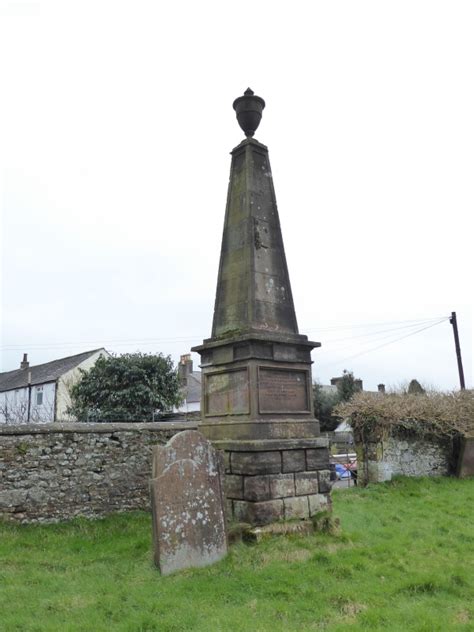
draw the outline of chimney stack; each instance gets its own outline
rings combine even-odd
[[[381,384],[378,384],[378,392],[382,394],[385,394],[385,386],[382,382]]]
[[[20,369],[25,369],[29,368],[29,364],[26,353],[23,354],[23,359],[20,365]]]
[[[354,391],[361,392],[363,391],[363,382],[361,379],[357,378],[355,379],[354,380]],[[330,379],[330,384],[333,386],[337,386],[342,382],[343,378],[343,376],[339,376],[341,377],[334,377]]]
[[[186,384],[189,374],[193,372],[193,362],[191,358],[191,354],[185,354],[180,356],[180,361],[178,367],[178,375],[180,380],[182,384]]]

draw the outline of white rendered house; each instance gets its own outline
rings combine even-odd
[[[180,357],[180,361],[178,365],[178,373],[180,380],[182,389],[183,401],[179,407],[174,409],[174,412],[187,413],[199,412],[201,407],[201,371],[194,371],[192,359],[190,354],[185,354]]]
[[[93,366],[99,357],[111,355],[103,348],[101,348],[34,366],[30,366],[25,353],[19,369],[0,374],[0,423],[14,424],[23,423],[43,423],[57,421],[72,421],[71,417],[67,415],[67,410],[71,403],[70,392],[71,386],[81,378],[81,370],[87,371]]]

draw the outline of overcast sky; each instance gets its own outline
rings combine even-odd
[[[256,139],[268,145],[300,332],[324,345],[313,353],[313,376],[323,383],[348,368],[371,390],[380,382],[393,386],[413,379],[445,390],[459,387],[452,328],[446,317],[457,311],[467,385],[472,386],[474,99],[474,4],[470,1],[297,1],[190,2],[0,0],[0,147],[2,228],[1,371],[16,369],[25,351],[32,365],[102,346],[117,353],[140,351],[170,353],[174,360],[210,335],[230,162],[229,151],[243,139],[231,103],[249,86],[268,103]]]

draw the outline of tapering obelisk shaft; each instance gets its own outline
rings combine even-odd
[[[297,334],[298,330],[282,237],[267,148],[255,140],[247,139],[232,151],[232,161],[214,314],[212,337],[239,332],[239,334],[258,331]]]

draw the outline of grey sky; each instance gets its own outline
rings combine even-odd
[[[176,360],[210,333],[231,150],[242,138],[231,102],[249,86],[268,102],[256,139],[268,144],[299,327],[324,347],[313,352],[315,377],[324,383],[347,367],[373,389],[379,381],[391,386],[413,378],[446,389],[459,386],[452,331],[448,322],[353,359],[345,359],[422,328],[420,321],[458,313],[467,384],[472,386],[472,240],[474,116],[473,59],[474,5],[470,2],[269,2],[69,2],[0,0],[0,100],[2,233],[1,370],[17,368],[24,351],[35,364],[100,346],[118,352],[141,350],[169,352]]]

